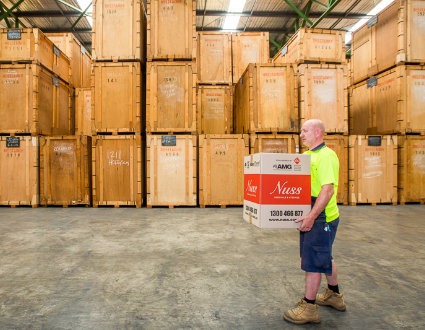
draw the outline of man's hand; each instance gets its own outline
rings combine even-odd
[[[304,217],[301,217],[294,221],[294,222],[299,223],[297,222],[302,222],[298,230],[302,232],[307,232],[311,230],[314,224],[314,222],[315,218],[313,217],[310,214]]]

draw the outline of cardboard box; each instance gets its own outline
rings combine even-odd
[[[310,155],[290,154],[280,153],[257,153],[244,157],[244,197],[243,216],[244,220],[261,228],[298,228],[300,224],[293,221],[310,212],[311,206]]]

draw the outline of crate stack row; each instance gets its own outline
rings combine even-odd
[[[199,206],[204,207],[210,205],[218,205],[222,206],[243,204],[243,157],[249,153],[249,134],[235,133],[234,124],[234,96],[235,84],[250,62],[268,62],[269,40],[269,33],[261,32],[231,33],[227,32],[212,32],[206,31],[197,33],[197,130],[199,137],[199,162],[199,183],[198,188]]]
[[[91,166],[92,176],[92,190],[93,206],[130,206],[141,207],[143,202],[144,187],[143,174],[144,163],[143,156],[143,138],[142,134],[143,118],[143,98],[145,86],[144,71],[146,52],[146,20],[144,3],[140,0],[124,1],[120,2],[101,0],[93,3],[92,64],[91,91],[91,105],[83,93],[78,101],[83,113],[87,107],[91,106],[90,123],[85,125],[92,136]]]
[[[264,107],[264,117],[271,123],[278,123],[286,126],[287,132],[294,135],[286,137],[295,141],[296,149],[288,150],[283,152],[302,152],[306,150],[304,146],[300,146],[299,141],[300,129],[305,120],[312,118],[319,118],[324,121],[326,129],[325,143],[336,151],[340,160],[340,182],[337,199],[340,204],[348,204],[348,69],[345,51],[345,32],[336,30],[301,28],[285,44],[272,59],[273,65],[286,72],[287,77],[281,84],[286,89],[278,104],[284,105],[282,113],[282,106],[274,113],[280,113],[283,118],[270,118],[267,112],[270,106]],[[267,100],[271,99],[270,95],[265,94]],[[265,92],[271,93],[271,89],[267,88]]]
[[[33,206],[53,204],[67,205],[71,203],[91,203],[87,199],[90,194],[88,187],[89,178],[80,178],[80,164],[74,159],[79,151],[79,142],[73,139],[75,123],[73,98],[75,89],[88,84],[90,72],[90,56],[72,34],[50,35],[42,33],[39,29],[26,28],[24,29],[4,29],[0,31],[0,109],[2,120],[0,126],[1,141],[0,180],[0,205],[24,205]],[[62,171],[62,176],[56,174]]]
[[[146,123],[145,127],[146,135],[146,207],[163,206],[197,206],[197,147],[196,124],[196,1],[171,1],[147,0],[147,41],[146,86]]]
[[[416,0],[397,0],[354,33],[352,43],[350,90],[350,160],[349,178],[350,184],[350,204],[367,203],[383,203],[402,204],[412,202],[425,203],[425,36],[425,2]]]

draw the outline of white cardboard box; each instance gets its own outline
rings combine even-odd
[[[244,220],[261,228],[298,228],[300,224],[293,221],[308,213],[311,207],[310,155],[296,154],[272,153],[257,153],[244,157],[244,199],[243,216]]]

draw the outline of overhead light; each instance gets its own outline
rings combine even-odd
[[[352,38],[352,33],[359,29],[362,26],[369,20],[368,18],[364,18],[364,19],[359,20],[353,27],[349,29],[345,36],[345,42],[346,44],[350,43],[350,42]],[[366,15],[371,16],[373,16],[378,14],[392,3],[395,1],[393,0],[383,0],[376,6]]]
[[[232,14],[227,14],[223,25],[223,30],[234,30],[237,28],[241,15],[235,14],[236,13],[242,13],[246,2],[246,0],[231,0],[228,8],[228,12]]]

